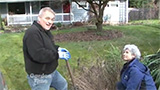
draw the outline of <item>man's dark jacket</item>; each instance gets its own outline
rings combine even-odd
[[[27,29],[23,38],[23,50],[25,63],[25,67],[26,71],[29,75],[32,74],[50,74],[57,68],[58,64],[58,57],[59,59],[58,52],[58,47],[60,46],[55,45],[53,40],[53,36],[49,30],[47,30],[43,29],[41,25],[39,25],[35,20],[31,27],[28,30]]]

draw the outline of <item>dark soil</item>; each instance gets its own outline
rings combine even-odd
[[[124,36],[122,35],[124,34],[120,31],[116,30],[106,30],[99,32],[98,32],[94,30],[90,29],[91,30],[80,32],[74,32],[62,34],[58,34],[54,35],[54,40],[57,42],[62,42],[67,41],[65,42],[70,42],[74,41],[74,42],[89,41],[99,41],[106,40],[110,40]],[[4,33],[17,32],[21,32],[25,31],[28,27],[28,26],[23,27],[21,26],[22,27],[18,26],[13,26],[11,27],[12,26],[8,27],[7,28],[4,32]]]
[[[123,33],[117,30],[109,30],[98,32],[91,30],[87,31],[81,32],[76,32],[61,34],[57,34],[54,36],[54,40],[57,42],[61,42],[65,41],[69,42],[70,41],[78,42],[85,41],[98,41],[105,40],[109,40],[121,37],[123,36]]]

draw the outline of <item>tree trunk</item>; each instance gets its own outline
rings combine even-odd
[[[158,2],[159,12],[159,21],[160,19],[160,1]]]
[[[0,30],[3,30],[2,20],[1,15],[0,13]]]
[[[96,27],[97,25],[97,31],[102,31],[103,29],[103,18],[102,20],[103,16],[103,12],[102,14],[101,12],[97,18]]]
[[[97,22],[96,25],[97,27],[97,31],[102,31],[102,23],[101,22]]]

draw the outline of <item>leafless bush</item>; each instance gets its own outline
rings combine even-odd
[[[120,52],[117,48],[113,47],[112,50],[107,53],[109,55],[105,57],[99,57],[98,62],[94,65],[92,67],[83,69],[84,70],[80,73],[80,77],[77,77],[75,81],[76,81],[76,85],[78,88],[78,90],[115,90],[115,86],[117,81],[119,80],[119,76],[120,70],[122,65],[120,57]]]

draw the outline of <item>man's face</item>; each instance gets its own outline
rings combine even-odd
[[[122,57],[124,61],[129,61],[133,59],[134,57],[135,59],[135,55],[134,55],[127,49],[124,51],[123,52]]]
[[[41,16],[38,16],[39,20],[39,22],[38,22],[45,30],[49,30],[51,27],[54,21],[55,17],[56,16],[52,13],[48,11],[44,12]]]

